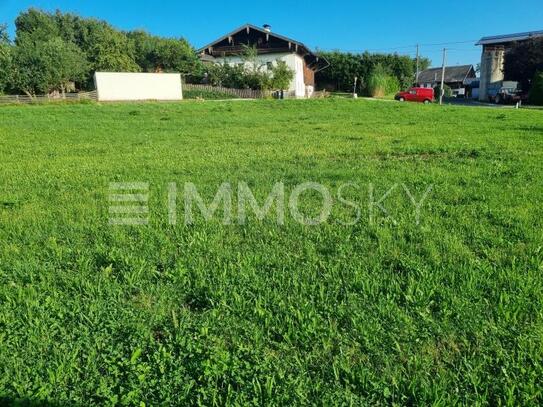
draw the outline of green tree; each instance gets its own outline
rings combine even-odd
[[[367,52],[360,54],[346,53],[336,51],[320,53],[320,55],[326,58],[330,64],[328,68],[317,73],[316,77],[317,83],[321,86],[347,92],[352,92],[355,76],[359,79],[360,88],[358,93],[369,93],[368,86],[368,81],[370,76],[375,69],[379,65],[386,69],[388,75],[395,77],[399,83],[400,87],[405,88],[410,86],[415,82],[416,68],[416,61],[408,56],[403,56],[396,54],[374,54]],[[419,63],[419,69],[424,71],[430,64],[429,58],[421,57]]]
[[[290,84],[294,77],[294,71],[288,67],[284,61],[277,61],[273,67],[271,71],[271,88],[277,90],[283,90],[288,89]]]
[[[0,94],[4,92],[11,87],[12,79],[12,46],[9,40],[9,37],[7,33],[7,29],[5,25],[0,25]]]
[[[89,46],[86,52],[93,70],[98,71],[140,72],[141,68],[135,63],[135,52],[134,45],[130,42],[125,34],[115,30],[105,24],[99,24],[93,28],[89,35]]]
[[[30,37],[36,40],[45,41],[50,39],[59,37],[59,32],[58,27],[52,15],[50,14],[34,8],[30,8],[29,10],[20,14],[15,20],[16,32],[16,43],[18,44],[22,37],[26,39]]]
[[[516,81],[520,82],[523,90],[530,90],[531,82],[537,72],[543,71],[543,39],[538,38],[527,41],[518,43],[512,49],[507,52],[504,65],[504,73],[507,80]]]
[[[178,39],[174,38],[163,38],[151,35],[143,31],[134,31],[127,34],[134,47],[135,53],[135,62],[146,72],[177,72],[189,77],[201,77],[204,69],[195,51],[189,43],[183,38]]]
[[[71,83],[82,80],[87,72],[87,62],[82,52],[73,44],[65,42],[59,38],[55,38],[45,41],[35,41],[30,37],[20,36],[18,40],[18,44],[13,50],[14,77],[13,86],[26,94],[31,96],[42,93],[48,93],[56,90],[64,92]]]
[[[83,79],[77,81],[80,87],[89,89],[93,88],[93,75],[95,71],[152,72],[160,71],[171,72],[179,72],[189,79],[202,77],[204,69],[194,49],[185,39],[163,38],[151,35],[143,31],[123,32],[114,28],[106,22],[90,18],[83,18],[74,14],[57,12],[50,13],[31,8],[27,11],[20,14],[16,20],[16,45],[24,45],[19,54],[19,60],[29,48],[29,41],[34,41],[35,45],[59,38],[71,48],[76,47],[84,56],[88,63],[84,65],[86,69]],[[21,75],[28,78],[23,82],[28,83],[32,82],[28,76]],[[30,70],[22,66],[21,71]]]
[[[532,86],[529,95],[529,103],[535,105],[543,105],[543,72],[537,72],[534,77],[532,82]]]
[[[294,76],[294,72],[288,67],[284,61],[277,60],[271,69],[264,69],[267,65],[261,64],[256,58],[253,63],[246,59],[244,64],[235,65],[225,64],[218,64],[207,66],[207,79],[210,84],[217,86],[223,86],[229,88],[264,90],[282,90],[287,89]]]

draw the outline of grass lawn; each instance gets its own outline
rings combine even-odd
[[[0,108],[0,400],[72,405],[107,404],[139,405],[180,404],[328,405],[332,404],[465,405],[542,405],[543,397],[543,115],[540,111],[480,109],[334,99],[307,101],[184,102],[177,104],[147,104],[7,106]],[[274,206],[262,221],[251,214],[245,224],[223,225],[221,206],[210,222],[199,214],[192,225],[184,225],[183,186],[191,181],[208,205],[223,182],[230,182],[235,192],[239,181],[247,182],[261,206],[276,182],[284,182],[287,199],[298,184],[309,181],[324,184],[335,200],[329,219],[316,227],[299,224],[287,211],[284,225],[277,225]],[[109,226],[110,182],[149,182],[149,224],[145,226]],[[300,196],[300,210],[311,217],[319,213],[323,198],[310,190]],[[177,183],[177,225],[169,224],[168,183]],[[417,203],[431,185],[418,219],[405,187]],[[338,188],[352,182],[340,192],[351,205],[337,199]]]

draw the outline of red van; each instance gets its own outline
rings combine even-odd
[[[414,87],[404,92],[399,92],[395,97],[395,99],[401,102],[407,101],[424,103],[427,104],[432,103],[434,99],[434,90],[431,88],[422,88]]]

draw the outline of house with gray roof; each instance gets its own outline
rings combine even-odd
[[[445,78],[444,83],[452,89],[455,96],[465,96],[466,85],[469,85],[476,77],[476,71],[473,65],[463,65],[461,66],[453,66],[445,68]],[[433,88],[440,86],[442,77],[442,67],[438,68],[433,68],[420,72],[416,82],[419,87]]]
[[[256,61],[259,69],[268,70],[280,61],[284,62],[294,73],[294,77],[288,89],[288,94],[298,98],[308,97],[313,93],[315,84],[315,73],[330,66],[328,61],[312,52],[304,43],[276,33],[271,31],[271,26],[267,25],[260,27],[250,24],[246,24],[204,46],[198,51],[201,59],[205,63],[236,65],[249,65],[244,58],[247,47],[254,48],[257,54]]]

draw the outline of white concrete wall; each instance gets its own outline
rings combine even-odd
[[[95,83],[99,101],[137,101],[152,100],[169,101],[182,100],[182,96],[181,74],[153,73],[127,73],[95,72]]]
[[[304,62],[303,58],[296,54],[292,53],[276,53],[272,54],[259,54],[257,60],[257,67],[266,71],[268,63],[276,63],[276,61],[283,61],[290,69],[294,71],[294,77],[290,84],[288,91],[291,92],[295,92],[296,97],[305,97],[304,67]],[[224,57],[216,57],[216,63],[225,63],[232,66],[243,64],[248,68],[252,68],[252,63],[246,62],[239,56],[228,56]]]
[[[306,89],[304,79],[304,62],[303,58],[296,54],[294,54],[295,58],[295,75],[294,80],[296,89],[295,90],[296,97],[305,97],[306,93]]]
[[[484,101],[488,101],[488,91],[493,86],[497,86],[504,78],[503,68],[505,60],[505,50],[492,48],[483,47],[483,51],[481,61],[480,88],[479,100]]]

